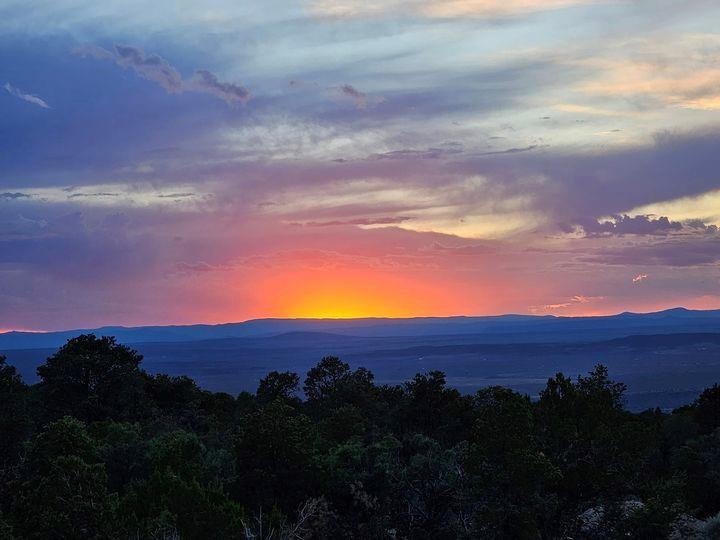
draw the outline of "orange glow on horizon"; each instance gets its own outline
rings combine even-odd
[[[433,305],[438,309],[440,304],[437,292],[426,284],[422,284],[388,274],[354,270],[346,270],[339,272],[331,270],[301,272],[290,279],[281,279],[277,298],[282,303],[273,309],[279,316],[297,318],[351,318],[374,317],[413,317],[428,311],[428,306]]]

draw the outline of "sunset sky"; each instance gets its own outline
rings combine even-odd
[[[576,315],[655,310],[671,307],[720,308],[720,3],[714,0],[217,0],[193,1],[1,0],[0,5],[0,329],[44,330],[108,325],[211,323],[263,317],[319,317],[529,314]]]

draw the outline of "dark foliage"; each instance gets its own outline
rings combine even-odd
[[[38,369],[40,383],[27,386],[0,356],[0,538],[217,539],[405,538],[409,539],[718,538],[720,523],[720,387],[706,389],[695,403],[668,414],[655,409],[634,415],[623,408],[624,385],[612,381],[603,365],[574,381],[560,374],[550,379],[536,401],[503,387],[489,387],[469,397],[447,386],[443,372],[422,373],[400,386],[377,386],[370,371],[352,367],[335,357],[326,357],[307,373],[300,393],[300,375],[274,371],[261,380],[256,394],[231,395],[202,390],[190,378],[147,374],[140,369],[141,356],[113,339],[84,335],[71,340]]]

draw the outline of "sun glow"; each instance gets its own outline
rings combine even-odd
[[[341,271],[326,269],[319,271],[306,271],[298,275],[277,277],[272,286],[282,293],[276,296],[281,304],[272,310],[284,317],[311,318],[409,317],[446,311],[440,308],[443,303],[440,295],[425,283],[421,283],[382,272],[370,273],[366,271],[346,270]]]

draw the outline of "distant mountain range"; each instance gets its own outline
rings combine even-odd
[[[45,333],[10,332],[0,335],[0,352],[16,367],[26,382],[37,382],[36,368],[70,338],[85,333],[115,336],[122,343],[129,344],[145,357],[141,366],[148,372],[190,376],[205,388],[234,395],[243,390],[254,392],[260,379],[273,370],[306,373],[321,357],[335,354],[355,367],[363,366],[371,370],[380,384],[399,384],[421,371],[440,370],[447,374],[448,384],[468,394],[488,385],[503,385],[536,397],[549,377],[560,371],[572,377],[589,372],[596,363],[604,363],[614,378],[628,384],[627,405],[634,410],[657,406],[668,409],[691,402],[703,388],[720,381],[720,311],[695,311],[676,309],[647,314],[626,313],[599,317],[511,316],[390,319],[376,318],[339,320],[323,319],[264,319],[232,324],[126,328],[108,327]]]
[[[257,338],[279,336],[292,333],[319,333],[371,338],[449,336],[473,336],[475,343],[563,343],[599,341],[635,335],[646,335],[720,332],[720,310],[698,311],[676,308],[648,314],[626,313],[609,316],[587,317],[572,317],[517,315],[478,317],[425,317],[400,319],[380,318],[340,319],[260,319],[237,323],[209,325],[124,327],[116,326],[42,333],[12,332],[0,334],[0,352],[23,349],[55,348],[81,333],[116,336],[121,343],[176,343],[235,338]]]

